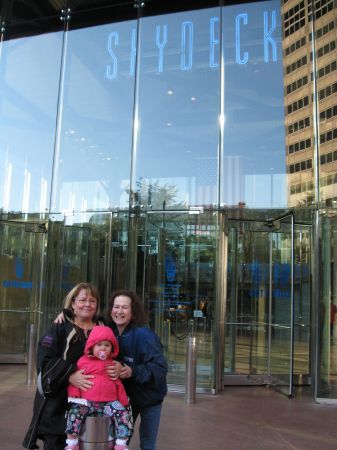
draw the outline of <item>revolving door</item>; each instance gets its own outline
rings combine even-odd
[[[266,221],[248,220],[229,220],[228,233],[228,268],[226,310],[225,365],[224,384],[247,384],[268,385],[277,387],[290,396],[292,395],[293,383],[294,321],[294,220],[292,214],[287,214]]]

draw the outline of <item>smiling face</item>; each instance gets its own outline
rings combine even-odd
[[[91,295],[90,291],[82,288],[72,302],[72,308],[74,312],[75,322],[91,322],[96,314],[97,308],[97,299]]]
[[[114,322],[117,326],[119,333],[122,333],[125,327],[130,323],[132,319],[132,315],[131,300],[128,296],[123,295],[119,295],[115,297],[111,313],[111,317]]]

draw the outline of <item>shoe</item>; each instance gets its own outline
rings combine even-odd
[[[79,450],[79,445],[75,444],[77,445],[67,445],[64,450]]]
[[[125,444],[121,445],[116,445],[114,446],[114,450],[129,450],[127,445],[123,445]]]

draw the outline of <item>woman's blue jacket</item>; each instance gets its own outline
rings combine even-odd
[[[121,362],[131,367],[132,371],[132,378],[123,379],[123,383],[132,405],[141,408],[154,405],[162,402],[167,393],[167,384],[166,377],[168,368],[159,337],[149,328],[145,326],[134,326],[131,322],[123,331],[120,336],[116,327],[113,323],[112,327],[119,342],[120,356]]]

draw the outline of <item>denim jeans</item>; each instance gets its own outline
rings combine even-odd
[[[139,436],[140,440],[140,448],[143,450],[156,450],[156,441],[158,433],[162,406],[162,402],[153,406],[143,407],[145,408],[139,408],[133,405],[132,407],[134,422],[134,424],[139,414],[140,416]]]

